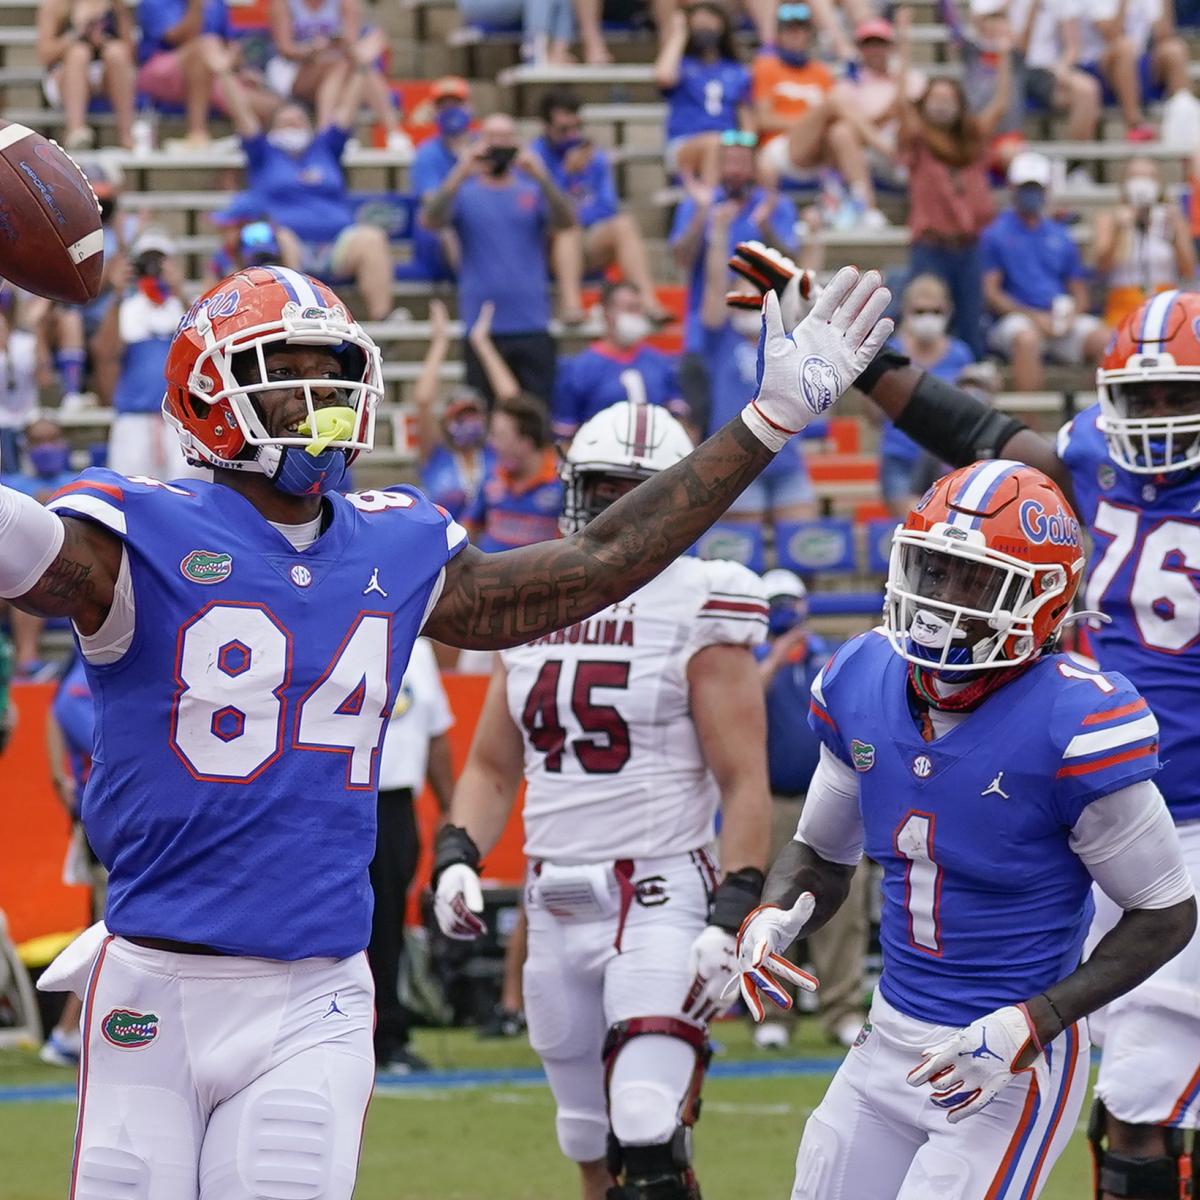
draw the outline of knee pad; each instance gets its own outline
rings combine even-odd
[[[585,1111],[564,1109],[560,1107],[556,1114],[556,1131],[558,1143],[564,1156],[575,1162],[593,1162],[605,1158],[608,1133],[608,1124],[602,1110],[598,1109],[594,1114]]]
[[[969,1163],[960,1155],[940,1147],[932,1147],[927,1143],[916,1156],[905,1178],[904,1187],[906,1191],[911,1187],[916,1195],[935,1197],[939,1200],[964,1200],[968,1195],[971,1169]]]
[[[810,1115],[806,1123],[796,1158],[796,1167],[791,1200],[822,1200],[827,1194],[833,1170],[841,1155],[840,1136],[836,1130],[814,1115]]]
[[[263,1093],[251,1102],[244,1116],[239,1163],[244,1179],[263,1200],[317,1200],[326,1194],[330,1185],[334,1143],[333,1131],[334,1115],[330,1101],[320,1093],[299,1089],[274,1089]]]
[[[648,1081],[641,1080],[611,1087],[608,1098],[610,1126],[614,1137],[624,1145],[648,1145],[669,1142],[679,1124],[679,1096],[670,1088]]]
[[[1162,1132],[1167,1153],[1156,1156],[1129,1156],[1115,1153],[1105,1147],[1107,1112],[1102,1100],[1096,1097],[1089,1117],[1087,1133],[1093,1160],[1095,1196],[1098,1200],[1104,1194],[1140,1200],[1175,1200],[1190,1193],[1189,1185],[1194,1178],[1200,1137],[1194,1138],[1191,1164],[1185,1155],[1182,1130],[1163,1127]]]
[[[614,1178],[623,1179],[622,1183],[607,1192],[606,1200],[700,1200],[700,1193],[691,1165],[691,1129],[680,1124],[668,1141],[652,1145],[625,1146],[610,1134],[606,1166]]]
[[[131,1151],[105,1146],[88,1146],[80,1156],[76,1167],[74,1196],[76,1200],[150,1200],[150,1172],[147,1162]]]

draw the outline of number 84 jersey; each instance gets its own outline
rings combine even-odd
[[[367,869],[375,848],[377,762],[385,726],[416,636],[435,597],[444,565],[466,539],[461,529],[418,492],[402,489],[326,498],[326,528],[313,545],[300,552],[231,487],[196,481],[166,484],[91,469],[50,501],[53,511],[104,525],[125,548],[115,604],[105,626],[124,624],[124,644],[114,651],[117,630],[104,628],[83,644],[96,708],[94,762],[81,812],[87,835],[110,874],[105,922],[114,933],[201,943],[235,954],[287,960],[320,956],[344,958],[365,948],[370,934],[371,894]]]
[[[1111,619],[1091,632],[1091,642],[1102,670],[1120,672],[1129,678],[1150,704],[1160,723],[1164,768],[1156,781],[1176,821],[1200,819],[1200,739],[1196,735],[1196,715],[1200,707],[1200,471],[1185,471],[1164,476],[1134,475],[1113,464],[1098,424],[1099,405],[1081,411],[1059,434],[1058,454],[1070,472],[1079,519],[1089,528],[1093,541],[1083,605]]]
[[[687,853],[709,843],[721,795],[706,765],[690,710],[687,668],[693,654],[715,644],[756,645],[766,636],[768,606],[760,578],[738,563],[681,558],[636,593],[587,620],[501,654],[506,671],[508,709],[524,740],[526,854],[531,858],[576,863]],[[761,745],[746,752],[766,754]]]

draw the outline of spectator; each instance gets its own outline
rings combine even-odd
[[[1086,311],[1088,300],[1085,272],[1077,248],[1064,224],[1044,216],[1052,164],[1043,155],[1024,150],[1013,159],[1007,179],[1013,191],[1014,208],[1002,212],[984,232],[981,244],[984,297],[990,311],[998,318],[989,334],[989,346],[1011,362],[1013,385],[1018,391],[1038,391],[1042,385],[1044,355],[1057,362],[1076,365],[1097,362],[1108,336],[1101,321]]]
[[[811,59],[812,13],[807,3],[786,3],[779,8],[776,45],[761,52],[753,65],[753,97],[759,131],[767,141],[759,157],[764,179],[775,185],[783,178],[809,180],[824,166],[834,165],[850,188],[842,223],[878,227],[886,223],[876,208],[874,188],[863,147],[870,125],[853,102],[839,103],[833,97],[835,81],[827,66]]]
[[[458,0],[458,9],[464,24],[496,28],[519,27],[522,33],[521,58],[530,63],[566,65],[575,61],[569,50],[576,34],[576,19],[572,0]]]
[[[1183,209],[1164,199],[1159,165],[1153,160],[1141,157],[1128,159],[1124,169],[1121,201],[1112,209],[1099,211],[1094,218],[1092,242],[1095,265],[1105,282],[1105,324],[1112,329],[1153,294],[1193,280],[1196,270],[1196,253]]]
[[[409,1048],[410,1016],[398,997],[398,984],[403,958],[408,891],[415,875],[421,848],[413,802],[427,781],[443,817],[448,813],[454,786],[448,731],[455,723],[430,642],[417,638],[385,731],[379,767],[376,850],[369,870],[374,899],[371,934],[367,952],[376,992],[375,1056],[378,1070],[399,1075],[429,1070],[429,1064]]]
[[[146,476],[167,480],[187,474],[178,438],[162,419],[163,375],[170,341],[186,310],[180,292],[183,278],[174,243],[164,232],[150,227],[139,235],[130,250],[134,288],[109,310],[100,333],[117,349],[121,365],[113,396],[114,418],[109,439],[108,466],[121,474]]]
[[[37,335],[13,325],[15,301],[12,291],[6,287],[0,293],[0,464],[15,464],[18,460],[21,432],[38,407],[39,349]]]
[[[684,332],[684,357],[681,363],[681,388],[694,418],[707,427],[710,402],[707,371],[703,351],[704,335],[700,315],[704,286],[706,257],[711,235],[713,207],[728,200],[739,206],[725,233],[721,252],[728,258],[739,241],[757,240],[794,257],[797,240],[797,213],[791,201],[756,183],[754,135],[732,129],[722,136],[719,154],[719,184],[715,189],[690,176],[684,179],[687,195],[675,213],[669,241],[676,263],[688,282]]]
[[[216,88],[211,56],[213,48],[223,48],[232,31],[225,0],[140,0],[138,18],[141,34],[137,91],[154,103],[167,107],[184,106],[187,133],[179,147],[185,149],[203,148],[209,144],[208,113],[211,106],[224,114],[226,98]],[[279,104],[252,71],[237,67],[247,105],[259,120],[268,120]],[[233,70],[238,56],[230,49],[229,67]]]
[[[551,444],[546,411],[540,399],[526,393],[498,399],[490,419],[489,444],[496,457],[495,470],[485,481],[471,518],[471,526],[480,531],[475,543],[486,552],[501,551],[559,537],[558,518],[563,497],[556,452]]]
[[[1178,103],[1191,107],[1187,46],[1175,31],[1172,5],[1161,0],[1093,0],[1082,8],[1082,59],[1086,69],[1098,76],[1119,107],[1126,126],[1128,141],[1153,141],[1156,133],[1145,117],[1144,104],[1167,96],[1168,107],[1180,96]],[[1169,119],[1168,111],[1164,111],[1164,123]]]
[[[484,479],[494,473],[495,455],[486,444],[487,422],[485,405],[477,392],[467,387],[456,388],[448,398],[439,415],[435,417],[434,406],[439,390],[439,372],[449,349],[448,315],[444,302],[434,298],[430,304],[430,331],[429,346],[413,391],[417,417],[417,439],[422,491],[460,522],[474,507]],[[485,305],[480,318],[490,314],[490,305]]]
[[[525,391],[540,397],[553,395],[556,347],[549,330],[550,304],[547,243],[550,233],[575,226],[571,204],[552,179],[539,156],[527,147],[519,150],[512,118],[496,112],[484,119],[480,139],[467,150],[441,185],[425,198],[420,218],[429,230],[454,229],[460,249],[459,280],[459,314],[468,327],[474,325],[485,302],[496,304],[492,342]],[[466,382],[492,400],[493,396],[484,369],[468,342]],[[563,316],[577,321],[582,315],[579,297],[562,296]]]
[[[274,264],[297,268],[300,264],[289,260],[289,256],[283,253],[276,230],[269,221],[257,220],[240,224],[236,222],[229,225],[223,240],[205,265],[204,286],[206,290],[228,276],[250,267]]]
[[[352,48],[371,32],[363,26],[359,0],[271,0],[270,19],[274,55],[266,65],[266,81],[281,98],[296,100],[314,112],[317,128],[331,124],[357,62]],[[363,89],[364,97],[385,132],[388,149],[411,149],[411,143],[400,124],[400,115],[378,55],[377,42],[372,42]]]
[[[955,382],[963,368],[975,362],[975,357],[967,343],[947,333],[952,311],[949,292],[939,276],[917,275],[905,288],[902,300],[902,314],[895,340],[899,351],[909,357],[913,365],[949,382]],[[901,520],[905,517],[922,491],[913,480],[921,468],[923,453],[919,446],[887,420],[882,419],[879,449],[881,492],[889,510]]]
[[[738,59],[729,16],[724,8],[713,0],[698,0],[685,10],[673,12],[668,36],[663,40],[654,69],[655,81],[667,100],[665,164],[669,173],[697,177],[712,186],[719,174],[719,149],[723,132],[741,127],[750,129],[753,122],[750,75]]]
[[[1006,42],[995,47],[998,58],[997,88],[990,104],[978,115],[970,113],[962,86],[955,80],[940,77],[929,82],[918,104],[900,96],[900,150],[909,174],[910,267],[913,274],[934,274],[943,279],[951,292],[954,314],[953,333],[970,346],[976,357],[982,357],[979,238],[992,216],[991,190],[985,161],[987,145],[1007,108],[1011,75],[1011,60]],[[911,16],[903,9],[896,17],[901,77],[908,77],[911,53]]]
[[[729,237],[731,227],[739,218],[738,201],[724,200],[714,205],[704,267],[704,282],[699,324],[702,330],[701,349],[711,397],[706,431],[711,435],[739,413],[756,391],[761,315],[757,310],[726,309],[726,295],[730,280],[728,245],[744,239]],[[802,520],[816,515],[815,495],[804,460],[800,438],[792,438],[728,509],[726,520],[756,524]],[[749,283],[739,278],[735,288],[740,291],[758,293]]]
[[[63,146],[69,151],[85,150],[95,143],[95,134],[87,122],[88,104],[93,95],[103,95],[111,106],[116,121],[118,145],[131,148],[135,92],[133,23],[123,0],[42,0],[37,9],[37,56],[46,73],[42,86],[50,105],[64,109]]]
[[[632,216],[620,207],[613,170],[608,155],[586,136],[580,115],[581,101],[570,92],[549,92],[539,104],[544,134],[532,144],[556,183],[571,201],[582,235],[577,243],[582,251],[571,266],[575,276],[603,273],[615,265],[625,279],[639,292],[646,316],[658,324],[669,318],[658,301],[641,232]]]
[[[393,279],[391,249],[383,228],[356,222],[341,164],[370,65],[385,43],[378,31],[359,40],[352,49],[357,66],[341,94],[331,122],[315,132],[306,109],[292,102],[280,107],[266,133],[248,102],[227,50],[215,42],[209,43],[205,59],[221,84],[246,157],[248,206],[274,224],[283,254],[307,273],[331,282],[352,279],[361,296],[368,320],[381,321],[390,313]]]
[[[606,335],[579,353],[560,362],[552,408],[552,432],[557,439],[570,439],[581,425],[597,413],[622,400],[663,405],[675,412],[682,403],[677,372],[677,359],[645,343],[653,328],[639,291],[629,281],[605,285],[601,300]]]
[[[812,683],[830,654],[822,639],[807,630],[807,592],[800,578],[790,571],[775,568],[762,576],[770,605],[767,643],[754,648],[766,697],[768,767],[772,793],[772,859],[794,837],[803,807],[803,798],[820,755],[819,741],[806,727]],[[868,932],[867,907],[869,864],[861,864],[854,874],[847,899],[827,925],[804,940],[822,984],[818,996],[821,1023],[829,1039],[847,1047],[853,1044],[863,1024],[862,1003]],[[779,1049],[788,1043],[791,1024],[777,1017],[755,1028],[755,1043],[762,1048]]]
[[[446,76],[435,81],[431,86],[430,99],[433,106],[437,135],[425,141],[417,148],[410,173],[411,188],[422,206],[431,193],[444,182],[466,150],[471,140],[472,115],[469,84],[458,76]],[[453,279],[459,258],[457,242],[449,228],[433,233],[417,220],[413,232],[413,258],[423,278],[432,282]]]

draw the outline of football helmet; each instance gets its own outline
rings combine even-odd
[[[612,502],[594,495],[596,482],[602,478],[643,480],[685,458],[693,449],[692,441],[679,421],[662,406],[621,401],[595,415],[578,429],[565,456],[561,472],[564,488],[564,501],[559,523],[563,534],[575,533]]]
[[[1096,376],[1100,408],[1099,425],[1114,463],[1135,474],[1159,474],[1200,467],[1200,294],[1170,290],[1154,296],[1123,321],[1111,339]]]
[[[376,407],[383,394],[381,353],[329,287],[305,274],[278,266],[256,266],[227,277],[199,298],[184,315],[171,343],[165,369],[164,417],[177,431],[185,456],[192,464],[264,473],[286,491],[324,491],[326,482],[340,479],[350,462],[373,446]],[[267,377],[265,354],[278,344],[328,347],[341,363],[342,377],[293,380],[284,385]],[[258,393],[282,388],[303,390],[309,419],[287,437],[269,434],[255,400]],[[331,410],[314,401],[314,390],[339,392],[338,420],[330,421]],[[240,355],[239,364],[249,364],[249,378],[237,379],[233,361]],[[301,485],[307,479],[317,480],[317,487]]]
[[[1084,562],[1080,525],[1058,486],[1039,470],[1013,461],[993,460],[966,466],[942,478],[922,497],[893,536],[885,603],[885,631],[896,654],[924,668],[956,674],[1016,666],[1033,658],[1057,630],[1068,613],[1081,578]]]

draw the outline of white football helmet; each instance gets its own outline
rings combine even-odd
[[[685,429],[670,412],[658,405],[621,401],[595,415],[577,431],[566,454],[561,473],[564,486],[564,501],[559,523],[563,534],[575,533],[606,507],[612,498],[602,500],[591,495],[595,483],[599,478],[643,480],[685,458],[695,448]]]

